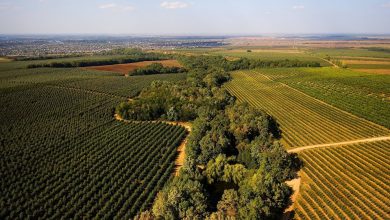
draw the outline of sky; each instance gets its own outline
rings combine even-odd
[[[159,35],[245,35],[268,34],[318,34],[341,33],[374,34],[390,34],[390,0],[187,0],[170,1],[160,0],[0,0],[0,34],[100,34]]]

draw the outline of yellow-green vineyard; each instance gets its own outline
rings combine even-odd
[[[226,88],[241,101],[245,101],[258,108],[263,109],[275,117],[280,125],[284,144],[297,151],[304,163],[304,167],[301,173],[301,184],[298,196],[294,202],[295,219],[390,219],[390,142],[387,138],[390,134],[390,130],[341,110],[305,94],[284,84],[272,80],[258,71],[242,71],[233,73],[233,80],[226,84]],[[377,141],[381,139],[372,137],[384,137],[385,141]],[[360,139],[363,143],[352,143]],[[346,142],[344,146],[338,142]],[[326,144],[333,144],[331,148]]]
[[[295,205],[295,219],[390,219],[390,141],[383,141],[370,143],[336,147],[311,149],[300,152],[300,155],[304,162],[304,166],[302,174],[302,183],[299,195]]]
[[[273,81],[259,71],[240,71],[232,74],[233,80],[226,84],[226,88],[241,101],[245,101],[254,106],[264,110],[276,118],[281,127],[283,140],[284,144],[288,147],[295,147],[319,144],[324,144],[363,139],[372,137],[385,136],[390,135],[390,130],[331,106],[283,84],[278,82]]]

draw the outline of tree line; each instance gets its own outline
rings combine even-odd
[[[180,172],[179,176],[172,179],[157,196],[151,209],[137,216],[136,219],[277,219],[289,204],[292,191],[285,182],[295,177],[297,170],[301,167],[301,163],[296,154],[289,154],[278,141],[280,134],[276,121],[264,112],[253,108],[245,103],[239,103],[221,86],[230,79],[229,70],[242,67],[240,63],[233,64],[222,57],[200,56],[198,57],[182,57],[181,61],[188,70],[187,80],[181,83],[155,82],[148,88],[143,90],[135,100],[122,103],[117,107],[116,111],[122,118],[137,120],[147,120],[164,119],[176,121],[181,120],[185,121],[193,120],[193,128],[187,142],[185,163]]]
[[[181,67],[167,67],[163,66],[161,63],[153,63],[145,67],[139,68],[138,68],[129,72],[129,75],[151,75],[158,74],[177,73],[182,73],[186,72],[186,69]]]

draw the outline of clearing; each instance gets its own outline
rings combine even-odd
[[[124,64],[107,65],[101,66],[97,66],[85,67],[85,69],[97,70],[102,71],[114,72],[118,72],[126,76],[127,76],[130,71],[147,66],[154,63],[159,63],[167,67],[182,67],[182,65],[176,60],[163,60],[161,61],[147,61],[139,62]]]

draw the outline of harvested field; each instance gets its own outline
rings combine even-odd
[[[3,63],[12,61],[12,60],[5,57],[0,57],[0,63]]]
[[[390,69],[354,69],[361,72],[371,73],[380,74],[390,74]]]
[[[359,60],[353,59],[355,60],[343,60],[343,63],[348,64],[358,64],[375,65],[390,65],[390,60],[385,61],[383,60]]]
[[[160,61],[146,61],[133,63],[123,64],[110,65],[100,66],[85,67],[85,69],[95,70],[113,72],[117,72],[126,75],[131,71],[140,68],[147,66],[154,63],[160,63],[165,66],[168,67],[182,67],[182,65],[176,60],[164,60]]]

